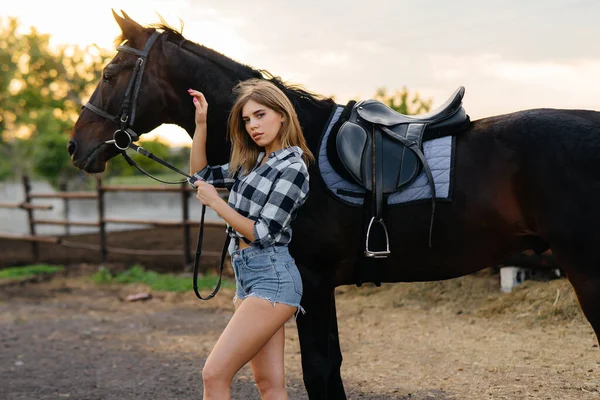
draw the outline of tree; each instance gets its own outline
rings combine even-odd
[[[5,165],[0,165],[0,178],[8,170],[14,173],[30,173],[35,171],[55,183],[79,172],[69,162],[65,147],[67,140],[84,100],[89,97],[100,75],[102,66],[106,63],[109,57],[107,52],[94,46],[89,46],[83,49],[72,45],[67,45],[52,49],[49,43],[50,35],[39,33],[34,27],[26,34],[18,33],[19,23],[16,18],[0,19],[0,158]]]
[[[411,96],[405,85],[402,90],[396,91],[393,95],[388,95],[385,88],[378,88],[374,98],[386,104],[398,112],[407,115],[414,115],[429,112],[433,101],[432,99],[422,100],[418,92],[416,92]]]
[[[66,149],[68,141],[68,136],[56,131],[50,131],[38,137],[35,147],[33,146],[32,156],[33,160],[33,170],[40,176],[45,178],[55,187],[59,187],[61,183],[66,183],[68,179],[74,177],[78,172],[70,163],[70,159]]]

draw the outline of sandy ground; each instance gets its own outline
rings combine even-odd
[[[490,270],[479,274],[442,282],[385,285],[381,287],[341,287],[337,292],[339,326],[344,359],[342,374],[349,399],[430,400],[531,399],[584,400],[600,398],[600,352],[593,331],[580,311],[568,282],[563,279],[546,282],[528,282],[507,295],[498,291],[498,276]],[[96,269],[95,265],[70,265],[66,273],[41,282],[0,284],[0,399],[199,399],[202,392],[201,369],[209,351],[232,314],[231,291],[224,290],[210,302],[199,302],[192,292],[178,294],[155,292],[152,299],[144,302],[123,302],[125,295],[147,289],[142,286],[100,286],[92,284],[86,277]],[[299,345],[294,321],[287,323],[286,354],[287,383],[290,399],[307,399],[301,376]],[[249,368],[245,367],[237,374],[233,387],[233,399],[259,399]]]

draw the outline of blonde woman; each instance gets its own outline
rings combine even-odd
[[[295,110],[286,95],[271,82],[254,79],[239,83],[235,89],[237,97],[229,117],[228,136],[232,146],[231,158],[228,164],[217,166],[207,166],[206,149],[206,120],[208,105],[203,94],[195,90],[189,90],[196,108],[195,119],[196,125],[190,161],[191,172],[197,179],[197,197],[201,203],[210,207],[226,221],[231,240],[229,248],[236,280],[235,313],[212,350],[203,369],[204,399],[229,399],[232,380],[237,371],[249,361],[262,399],[287,399],[284,374],[284,323],[301,310],[302,282],[296,265],[287,248],[292,236],[290,224],[309,194],[309,178],[306,164],[314,160],[306,144]],[[214,186],[228,188],[230,192],[228,203],[221,199]]]

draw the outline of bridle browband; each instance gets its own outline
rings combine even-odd
[[[144,148],[133,143],[138,140],[140,135],[135,132],[132,128],[135,121],[137,101],[141,86],[144,70],[149,53],[153,45],[161,34],[155,30],[150,37],[141,51],[131,47],[123,45],[117,47],[117,51],[123,51],[138,56],[118,115],[113,115],[88,102],[83,106],[108,120],[116,123],[120,127],[113,133],[113,139],[103,142],[107,144],[114,144],[119,150],[128,163],[136,168],[146,175],[160,182],[170,184],[180,184],[186,181],[174,182],[164,181],[153,176],[141,168],[127,155],[126,150],[130,148],[143,155],[154,160],[180,174],[186,176],[191,183],[196,182],[197,178],[186,173],[155,156]],[[193,273],[193,286],[196,296],[201,300],[209,300],[215,296],[219,290],[222,282],[222,275],[224,267],[224,261],[230,238],[228,233],[222,252],[219,270],[219,280],[213,292],[206,297],[202,297],[198,291],[197,280],[203,237],[206,207],[203,203],[202,208],[198,240]]]

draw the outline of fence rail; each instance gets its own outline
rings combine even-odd
[[[98,195],[96,193],[84,192],[60,192],[56,193],[31,194],[30,195],[30,199],[53,199],[57,198],[61,199],[97,199]]]
[[[191,193],[196,191],[186,182],[177,187],[171,186],[141,186],[119,185],[103,185],[100,177],[96,177],[96,192],[67,192],[64,185],[58,193],[32,193],[28,176],[23,176],[22,181],[25,196],[25,200],[20,203],[0,203],[0,208],[16,208],[26,211],[28,215],[29,234],[16,234],[0,233],[0,239],[6,239],[31,242],[34,261],[38,262],[40,258],[39,249],[39,243],[60,245],[65,247],[85,249],[99,252],[100,263],[107,263],[109,254],[120,254],[150,256],[182,256],[184,268],[192,262],[192,257],[190,245],[190,226],[199,222],[189,220],[189,198]],[[182,220],[156,220],[120,218],[105,218],[105,196],[106,192],[156,192],[179,193],[181,198]],[[116,224],[147,225],[157,227],[165,227],[182,228],[182,234],[183,248],[178,250],[165,250],[131,249],[109,246],[107,244],[106,224]],[[97,221],[74,221],[69,219],[69,202],[73,200],[96,200],[98,204],[98,216]],[[33,210],[53,210],[53,205],[33,204],[32,199],[62,199],[64,207],[64,219],[47,219],[34,217]],[[99,227],[99,245],[78,242],[65,239],[70,233],[70,226],[87,227]],[[65,237],[38,235],[36,231],[36,225],[53,225],[65,227]],[[205,221],[205,227],[226,227],[225,221]],[[203,251],[203,255],[218,256],[222,253],[215,251]],[[225,192],[225,189],[216,189],[220,192]]]
[[[25,241],[34,242],[40,242],[54,244],[58,244],[60,240],[58,237],[48,236],[26,235],[20,234],[16,234],[0,233],[0,239],[5,239]]]
[[[40,210],[52,210],[54,206],[50,205],[37,205],[29,203],[24,202],[20,203],[8,203],[0,202],[0,208],[19,208],[23,209]]]
[[[37,225],[56,225],[69,226],[92,227],[98,227],[100,222],[71,221],[60,220],[42,219],[34,219],[33,222]]]

